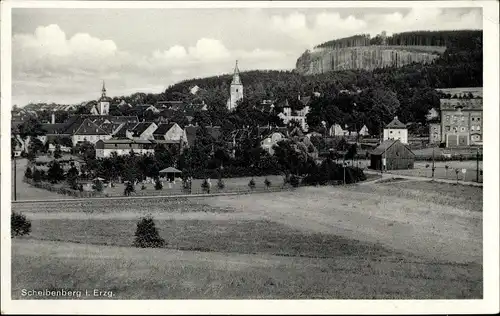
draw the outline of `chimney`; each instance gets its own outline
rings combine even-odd
[[[56,114],[52,113],[51,118],[51,124],[55,124],[55,115]]]

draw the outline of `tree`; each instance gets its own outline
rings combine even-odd
[[[72,189],[77,190],[78,188],[78,184],[77,186],[79,172],[77,168],[76,168],[73,163],[71,167],[68,171],[66,177],[67,181],[69,185]]]
[[[252,177],[248,184],[249,188],[252,190],[254,189],[256,185],[255,182],[254,178]]]
[[[103,187],[103,183],[99,180],[97,180],[93,185],[93,190],[97,192],[102,192],[104,188]]]
[[[38,136],[45,135],[46,131],[43,129],[41,124],[39,120],[33,117],[30,117],[27,121],[23,122],[18,128],[19,134],[21,138],[21,139],[26,140],[29,136],[32,140]]]
[[[270,180],[266,177],[264,181],[264,183],[267,189],[269,189],[271,185],[272,184]]]
[[[163,247],[166,245],[165,241],[159,234],[154,222],[153,218],[149,215],[148,216],[141,218],[137,225],[135,235],[135,239],[133,245],[139,248],[158,248]]]
[[[54,158],[57,159],[61,158],[62,154],[61,147],[59,144],[56,144],[54,152]]]
[[[79,145],[79,152],[83,159],[87,162],[90,160],[95,159],[96,155],[95,146],[91,143],[87,141],[85,141]]]
[[[133,182],[131,181],[127,181],[125,186],[124,193],[125,196],[130,196],[131,194],[131,193],[135,192],[135,188]]]
[[[16,212],[12,212],[11,217],[11,238],[19,236],[29,235],[31,231],[31,222],[27,219],[25,215]]]
[[[163,185],[159,178],[156,178],[155,181],[155,190],[161,190],[163,189]]]
[[[225,184],[223,180],[221,179],[223,178],[219,178],[218,181],[217,185],[219,190],[223,190],[225,188]]]
[[[52,183],[57,183],[62,180],[64,180],[64,171],[58,162],[54,160],[55,161],[50,162],[47,177],[48,175],[48,180]]]
[[[36,156],[39,153],[43,151],[44,147],[44,145],[40,139],[36,138],[32,138],[29,143],[29,152]]]
[[[354,164],[354,159],[357,153],[357,144],[355,143],[351,145],[350,145],[347,152],[345,156],[345,159],[351,159],[353,162]]]
[[[33,180],[36,182],[40,182],[42,179],[42,175],[40,171],[41,170],[39,170],[35,168],[33,172]]]
[[[31,168],[28,166],[26,169],[24,176],[28,179],[31,179],[33,176]]]

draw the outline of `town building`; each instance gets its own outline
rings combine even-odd
[[[142,122],[137,124],[136,124],[132,130],[130,130],[132,138],[134,139],[149,140],[154,139],[153,134],[159,126],[153,122]]]
[[[404,144],[408,144],[408,130],[405,124],[398,120],[398,119],[397,115],[388,125],[386,125],[383,131],[383,139],[384,141],[389,140],[399,140]]]
[[[477,144],[482,142],[483,138],[483,127],[482,123],[483,119],[483,99],[440,99],[441,125],[441,142],[445,143],[447,147],[459,147]]]
[[[236,63],[232,80],[230,88],[230,96],[227,102],[227,107],[230,111],[234,110],[237,106],[238,101],[242,100],[243,98],[243,85],[241,81],[240,75],[238,67],[238,61],[236,61]]]
[[[79,143],[85,142],[89,142],[93,144],[100,140],[110,139],[112,136],[103,129],[89,119],[85,119],[71,136],[73,146],[75,146]]]
[[[115,152],[118,156],[129,155],[132,151],[136,154],[142,155],[147,154],[154,154],[154,149],[156,145],[154,141],[149,140],[137,139],[121,139],[114,138],[105,140],[100,140],[95,144],[96,154],[96,158],[105,158],[110,157]]]
[[[382,170],[413,169],[415,159],[415,155],[406,144],[402,143],[399,139],[393,139],[389,140],[385,140],[370,153],[370,169],[378,170]]]
[[[286,99],[283,105],[283,112],[277,115],[282,119],[284,124],[288,125],[290,122],[294,121],[298,122],[301,127],[303,131],[308,131],[308,125],[306,120],[306,116],[310,110],[310,105],[311,97],[305,97],[301,98],[299,94],[298,99],[302,106],[302,109],[298,110],[292,108],[289,103]]]

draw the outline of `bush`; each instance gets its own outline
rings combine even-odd
[[[134,246],[140,248],[155,248],[164,247],[166,244],[163,238],[160,237],[152,217],[148,215],[148,216],[142,218],[137,224],[137,228],[135,234]]]
[[[294,187],[298,187],[300,183],[300,180],[298,176],[296,175],[291,175],[290,180],[290,184]]]
[[[249,188],[252,190],[254,189],[256,184],[255,183],[254,177],[253,179],[252,177],[248,184]]]
[[[210,184],[206,178],[205,178],[201,184],[201,186],[204,192],[209,193],[210,193]]]
[[[37,169],[35,167],[35,169],[33,173],[33,180],[36,182],[40,182],[42,180],[42,176],[41,172]]]
[[[13,212],[11,215],[11,237],[21,236],[28,235],[31,231],[31,222],[27,219],[25,215],[19,213]]]
[[[130,181],[128,181],[125,186],[124,193],[125,196],[131,196],[129,195],[133,192],[135,192],[135,188],[133,183]]]
[[[220,190],[224,189],[225,188],[225,184],[223,180],[221,179],[219,179],[217,185]]]
[[[147,188],[145,184],[143,183],[141,186],[141,190],[146,190],[146,188]]]
[[[92,188],[97,192],[102,192],[103,190],[103,185],[101,181],[98,181],[94,184],[93,184]]]
[[[163,189],[163,185],[162,182],[158,179],[156,179],[155,182],[155,190],[161,190]]]
[[[24,175],[26,178],[31,179],[33,176],[32,171],[30,167],[27,167]]]
[[[272,184],[270,180],[266,177],[264,181],[264,183],[267,189],[269,189],[269,188],[271,185]]]

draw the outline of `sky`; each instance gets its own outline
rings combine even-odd
[[[292,70],[298,57],[307,49],[326,41],[358,34],[368,34],[374,36],[385,30],[388,34],[416,30],[482,29],[482,13],[480,8],[321,8],[308,9],[298,8],[174,9],[26,9],[14,8],[12,13],[12,104],[23,106],[31,102],[49,102],[74,104],[97,99],[104,79],[109,96],[129,95],[136,92],[160,93],[170,85],[182,80],[231,73],[237,60],[241,71],[259,69],[275,69]]]

